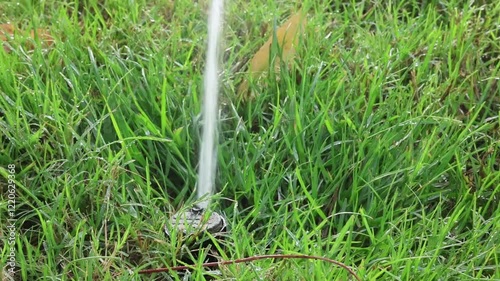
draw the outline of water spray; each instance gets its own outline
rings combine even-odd
[[[220,36],[222,30],[223,12],[223,0],[213,0],[210,8],[208,20],[208,43],[204,76],[204,92],[202,113],[203,129],[201,143],[199,167],[198,166],[197,197],[198,202],[195,208],[187,211],[178,213],[171,218],[170,225],[165,228],[167,235],[170,235],[169,227],[172,227],[188,236],[198,233],[206,231],[210,233],[216,233],[221,231],[226,227],[226,223],[223,217],[215,212],[207,213],[213,191],[215,187],[216,162],[217,156],[217,148],[218,94],[219,87],[218,78],[218,56]]]
[[[208,206],[215,184],[217,150],[216,141],[217,137],[218,93],[219,88],[218,77],[218,49],[222,27],[223,13],[222,15],[223,5],[223,0],[213,0],[209,15],[208,24],[208,43],[204,79],[203,118],[203,128],[198,175],[197,190],[197,200],[203,199],[197,206],[205,210]]]

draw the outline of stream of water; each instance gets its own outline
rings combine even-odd
[[[222,30],[224,0],[212,0],[208,18],[208,43],[204,76],[204,92],[202,113],[203,117],[203,129],[201,142],[200,159],[198,171],[197,194],[198,200],[206,195],[205,199],[198,203],[198,207],[205,209],[208,207],[211,196],[214,190],[217,158],[217,132],[218,98],[219,83],[218,82],[218,67],[220,34]]]

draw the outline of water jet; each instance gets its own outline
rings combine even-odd
[[[223,10],[223,0],[212,0],[208,18],[208,42],[204,74],[204,91],[202,109],[203,130],[202,134],[199,165],[198,168],[198,177],[196,189],[198,202],[195,207],[189,210],[175,214],[165,228],[166,233],[170,236],[170,230],[176,229],[176,231],[181,232],[188,237],[202,233],[207,232],[214,234],[224,230],[226,226],[226,222],[222,215],[215,212],[207,212],[215,185],[217,149],[216,141],[217,137],[218,92],[219,88],[218,77],[218,56],[220,36],[222,30]]]

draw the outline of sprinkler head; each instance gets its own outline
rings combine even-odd
[[[186,211],[182,211],[172,216],[166,224],[164,229],[166,234],[169,239],[176,239],[182,245],[181,250],[176,254],[176,258],[187,264],[191,264],[199,258],[200,249],[206,249],[208,253],[204,259],[209,262],[216,262],[217,258],[220,254],[214,244],[213,240],[204,235],[208,233],[215,237],[216,241],[220,242],[225,239],[221,234],[226,230],[226,221],[223,216],[215,212],[209,212],[202,208],[195,207]],[[216,276],[220,275],[219,270],[207,271],[207,280],[212,280],[209,276]],[[188,255],[185,250],[189,251]]]
[[[226,221],[222,216],[215,212],[207,213],[206,210],[198,207],[193,207],[193,208],[185,212],[178,213],[171,217],[169,222],[165,227],[165,232],[170,238],[171,232],[170,230],[177,229],[177,232],[180,232],[186,237],[196,236],[205,232],[212,234],[216,234],[220,233],[224,231],[226,227]]]

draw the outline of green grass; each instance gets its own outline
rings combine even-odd
[[[234,91],[245,74],[243,65],[267,39],[273,28],[298,8],[295,3],[284,1],[227,1],[224,40],[221,110],[216,201],[213,206],[227,217],[230,230],[224,240],[217,242],[219,258],[232,259],[270,253],[297,253],[329,257],[349,265],[364,280],[500,280],[500,89],[500,4],[496,1],[443,0],[438,3],[411,1],[306,1],[309,22],[306,37],[301,43],[296,61],[252,87],[259,94],[253,102],[242,103]],[[41,1],[3,1],[0,10],[0,23],[12,22],[25,29],[48,28],[57,41],[51,50],[27,50],[12,41],[13,53],[0,52],[0,237],[2,266],[8,261],[8,193],[9,165],[14,165],[16,191],[15,224],[16,280],[183,280],[179,274],[137,275],[138,270],[182,264],[179,255],[190,256],[177,240],[168,241],[162,228],[174,212],[193,203],[200,133],[200,107],[206,38],[208,1],[135,0]],[[298,260],[268,260],[222,267],[219,280],[349,280],[346,271],[318,261]],[[191,280],[203,280],[204,269],[193,270]],[[194,262],[202,262],[207,255],[204,251]]]

